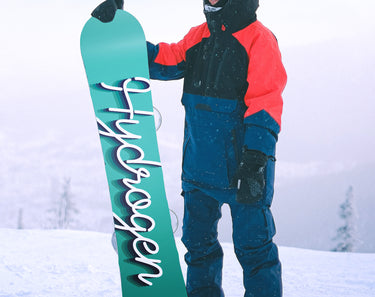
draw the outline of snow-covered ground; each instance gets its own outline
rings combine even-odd
[[[26,230],[0,229],[0,297],[24,297],[28,296],[37,297],[110,297],[121,296],[120,281],[116,255],[112,248],[109,234],[84,231],[54,230]],[[280,255],[283,266],[284,297],[375,297],[375,254],[337,253],[317,251],[284,247],[280,247]],[[232,245],[228,243],[223,244],[225,256],[223,284],[227,297],[239,297],[244,295],[241,280],[241,270],[235,258]],[[183,260],[184,248],[178,238],[177,245],[184,274],[186,268]]]

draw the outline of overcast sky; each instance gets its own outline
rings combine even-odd
[[[27,85],[36,79],[46,76],[50,78],[58,76],[82,77],[82,70],[79,52],[79,35],[82,27],[92,10],[101,1],[87,0],[83,1],[67,0],[62,1],[52,0],[48,1],[42,0],[21,0],[16,2],[10,1],[2,1],[1,32],[2,40],[0,49],[1,65],[0,76],[3,84],[8,85],[8,92],[19,86],[21,78],[23,84]],[[259,19],[276,34],[282,48],[291,46],[311,44],[328,40],[343,38],[347,40],[360,37],[372,39],[375,26],[373,15],[375,8],[375,2],[371,0],[355,1],[341,0],[320,0],[316,1],[296,0],[267,0],[260,2]],[[144,28],[147,39],[154,42],[163,41],[178,41],[191,27],[204,21],[201,0],[178,1],[172,0],[161,0],[157,1],[145,0],[125,1],[125,8],[135,15],[141,22]],[[77,80],[71,83],[82,83]]]
[[[0,110],[0,124],[4,127],[16,126],[26,122],[29,127],[39,131],[40,135],[48,131],[47,126],[56,131],[57,120],[69,126],[65,118],[91,108],[88,99],[78,100],[79,96],[87,96],[87,84],[79,49],[80,32],[91,12],[100,2],[92,0],[58,0],[21,0],[15,2],[3,1],[0,33],[2,37],[0,49],[0,83],[2,108]],[[321,84],[326,81],[337,81],[339,75],[345,74],[356,80],[363,81],[363,75],[370,82],[374,74],[375,48],[375,22],[373,15],[375,8],[375,1],[321,0],[314,1],[300,0],[260,0],[259,19],[277,35],[289,76],[287,92],[297,92],[303,101],[293,102],[292,96],[286,100],[291,104],[289,111],[303,102],[309,103],[305,97],[318,90],[308,90],[309,94],[301,94],[308,89],[302,85],[312,78],[306,72]],[[125,8],[138,18],[143,26],[147,39],[153,42],[164,41],[170,42],[177,41],[185,35],[191,26],[203,23],[202,0],[177,1],[173,0],[134,0],[125,2]],[[353,93],[353,88],[361,88],[359,100],[370,96],[373,90],[366,80],[364,88],[354,84],[349,91]],[[322,61],[317,69],[317,56],[323,56]],[[368,69],[361,69],[363,63],[368,64]],[[357,103],[366,105],[371,101],[368,97],[368,101]],[[286,121],[293,119],[293,115],[287,115]],[[315,107],[306,107],[313,113]],[[342,68],[347,63],[351,68]],[[170,89],[181,85],[170,85]],[[342,114],[349,110],[341,110]],[[330,92],[337,93],[337,89]]]

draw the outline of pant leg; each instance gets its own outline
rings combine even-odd
[[[248,205],[231,202],[230,206],[233,224],[233,241],[236,255],[243,269],[243,279],[245,290],[245,297],[282,297],[282,292],[281,265],[279,259],[277,246],[273,243],[272,239],[276,232],[273,217],[270,208],[272,202],[274,190],[274,170],[275,166],[274,161],[269,160],[265,174],[266,184],[263,200],[257,203]]]
[[[183,234],[182,240],[187,250],[185,260],[188,266],[187,273],[187,292],[189,297],[224,297],[222,286],[223,251],[217,238],[217,228],[218,222],[221,217],[221,208],[222,204],[198,190],[194,190],[185,193],[184,198],[184,205]]]
[[[245,297],[282,297],[281,265],[279,259],[277,246],[273,243],[272,238],[275,233],[275,229],[271,212],[268,207],[261,208],[238,204],[235,206],[231,206],[232,217],[233,221],[233,239],[236,255],[243,269],[243,279],[245,290]]]

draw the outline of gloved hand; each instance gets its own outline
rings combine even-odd
[[[236,197],[236,201],[240,203],[247,204],[251,204],[260,201],[263,197],[263,193],[265,185],[265,168],[268,160],[268,156],[261,152],[255,150],[251,150],[244,148],[242,156],[242,160],[232,181],[231,186],[238,189]]]
[[[110,22],[113,20],[117,9],[123,9],[124,4],[124,0],[106,0],[97,7],[95,9],[92,13],[91,15],[96,18],[105,23]]]

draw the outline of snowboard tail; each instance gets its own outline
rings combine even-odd
[[[103,23],[94,18],[88,20],[81,33],[81,52],[85,68],[98,127],[103,154],[115,225],[123,297],[163,296],[186,297],[186,292],[174,239],[166,196],[157,142],[150,86],[146,43],[142,27],[132,15],[124,11],[117,10],[114,20],[109,23]]]

